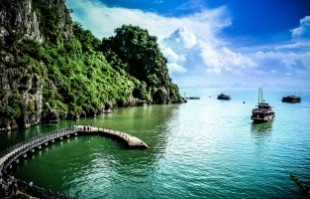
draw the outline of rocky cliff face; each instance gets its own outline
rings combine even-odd
[[[41,119],[42,105],[42,92],[43,86],[38,75],[34,74],[31,78],[27,73],[27,69],[19,68],[9,68],[11,69],[1,70],[0,81],[1,91],[0,89],[1,101],[0,100],[1,114],[0,119],[1,125],[1,130],[9,130],[19,128],[26,128],[34,124],[39,123]]]
[[[36,12],[34,11],[33,6],[32,0],[28,0],[16,1],[8,0],[10,1],[0,1],[1,6],[0,15],[0,38],[1,46],[9,48],[10,42],[8,41],[10,37],[14,35],[16,38],[18,35],[18,39],[22,39],[27,38],[34,39],[42,43],[44,39],[39,29],[39,23]]]
[[[7,130],[19,128],[26,128],[32,125],[39,123],[41,120],[43,92],[43,77],[32,70],[29,74],[33,63],[22,61],[27,56],[23,55],[20,46],[26,41],[30,40],[39,43],[43,43],[45,38],[40,29],[40,13],[35,5],[39,1],[27,0],[7,0],[5,1],[0,1],[0,87],[0,130]],[[63,1],[44,0],[44,5],[51,9],[55,8],[64,15],[65,6]],[[63,32],[64,36],[68,36],[71,32],[67,30]],[[64,29],[64,23],[62,23],[60,28]]]
[[[0,0],[0,131],[21,128],[26,128],[42,121],[53,122],[66,118],[77,118],[81,116],[90,116],[105,111],[111,107],[122,106],[128,106],[145,103],[170,103],[182,101],[177,85],[174,84],[169,76],[165,58],[158,47],[156,38],[149,35],[147,31],[138,27],[124,26],[119,30],[127,35],[133,32],[142,36],[141,42],[135,42],[134,38],[120,37],[104,42],[95,37],[89,30],[84,30],[80,24],[72,22],[70,15],[71,10],[67,9],[63,0]],[[134,46],[119,47],[125,51],[116,50],[114,43],[133,43]],[[115,52],[108,49],[115,49]]]

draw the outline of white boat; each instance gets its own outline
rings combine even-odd
[[[254,123],[260,123],[269,121],[273,119],[275,115],[274,111],[273,111],[271,106],[267,103],[264,101],[263,96],[263,91],[260,87],[258,95],[258,105],[252,110],[252,114],[251,119],[252,119]]]

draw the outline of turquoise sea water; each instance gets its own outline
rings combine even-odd
[[[233,99],[229,101],[217,101],[215,92],[205,92],[201,100],[191,100],[187,104],[137,107],[116,110],[112,114],[82,119],[78,121],[66,121],[53,125],[40,125],[24,131],[0,134],[1,150],[9,145],[43,133],[75,124],[90,124],[122,131],[135,135],[145,141],[152,148],[145,150],[127,150],[118,142],[107,138],[95,136],[85,136],[62,141],[46,148],[21,163],[14,171],[13,175],[25,180],[31,181],[40,186],[72,195],[76,195],[80,198],[297,198],[302,197],[301,192],[289,176],[290,172],[297,175],[302,182],[310,186],[310,93],[302,93],[302,102],[298,104],[286,104],[281,102],[281,97],[287,93],[268,91],[264,92],[265,99],[273,106],[276,116],[272,122],[253,125],[250,119],[251,111],[257,102],[257,92],[234,91],[229,93]]]

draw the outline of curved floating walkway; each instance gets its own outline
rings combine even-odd
[[[138,138],[123,132],[111,130],[111,129],[100,128],[91,126],[75,125],[70,128],[62,129],[52,133],[44,134],[40,136],[32,138],[28,140],[17,144],[5,150],[0,152],[0,169],[1,173],[6,174],[6,170],[12,168],[13,163],[18,164],[19,160],[27,157],[27,153],[29,154],[33,153],[37,150],[39,150],[43,147],[53,143],[58,140],[62,140],[65,138],[70,138],[71,136],[86,135],[90,135],[94,134],[114,138],[126,144],[127,148],[142,148],[144,149],[149,148],[147,144]],[[50,191],[43,188],[34,186],[32,189],[32,195],[36,197],[43,198],[72,198],[72,197]],[[27,186],[27,183],[20,180],[17,180],[20,186],[23,187]]]
[[[127,144],[127,147],[132,148],[149,148],[147,144],[138,138],[136,137],[123,132],[111,130],[112,129],[107,129],[90,126],[75,125],[74,127],[73,125],[73,129],[80,133],[87,134],[96,134],[103,135],[103,136],[115,138],[122,141]]]

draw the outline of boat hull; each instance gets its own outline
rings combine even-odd
[[[290,96],[287,96],[282,98],[282,102],[291,103],[300,103],[301,99],[301,97],[293,96],[294,95]]]
[[[219,95],[218,95],[217,99],[220,100],[230,100],[230,96],[222,93]]]
[[[267,122],[273,120],[273,119],[275,115],[275,114],[271,115],[270,115],[262,117],[256,116],[252,116],[251,118],[253,121],[253,123],[262,123]]]

